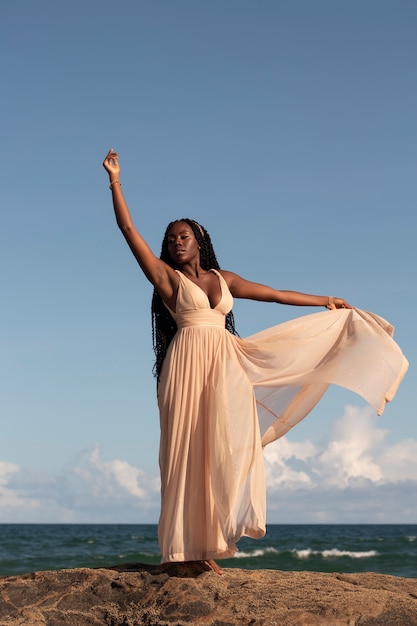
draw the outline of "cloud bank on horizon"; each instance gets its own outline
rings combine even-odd
[[[389,431],[378,426],[378,419],[370,408],[360,408],[348,405],[343,414],[335,423],[328,437],[318,445],[308,440],[293,442],[287,436],[266,447],[264,452],[267,489],[268,523],[414,523],[417,517],[417,441],[409,438],[390,445]],[[143,470],[121,459],[103,460],[100,454],[100,445],[96,444],[89,449],[83,451],[56,474],[40,474],[13,463],[0,462],[0,523],[157,523],[159,509],[159,475],[147,475]]]

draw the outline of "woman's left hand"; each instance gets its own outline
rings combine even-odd
[[[341,298],[337,298],[329,297],[329,301],[325,308],[332,310],[334,309],[345,308],[349,309],[354,308],[345,301],[345,300]]]

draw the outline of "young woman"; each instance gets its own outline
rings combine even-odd
[[[186,218],[170,222],[165,233],[159,259],[152,251],[134,225],[121,188],[118,154],[111,149],[102,164],[108,173],[117,223],[145,275],[155,288],[152,302],[155,367],[160,423],[161,512],[158,531],[162,562],[203,560],[218,574],[224,573],[214,559],[230,558],[236,551],[236,543],[241,536],[262,537],[265,533],[265,493],[262,448],[285,433],[308,414],[332,382],[359,393],[381,414],[386,402],[392,398],[407,368],[407,362],[392,337],[392,328],[383,318],[352,308],[344,299],[279,290],[246,280],[233,272],[220,269],[208,232],[196,221]],[[260,332],[246,339],[237,336],[231,311],[234,297],[293,305],[324,307],[331,310],[302,317]]]

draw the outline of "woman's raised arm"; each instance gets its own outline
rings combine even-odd
[[[173,294],[175,286],[178,280],[174,270],[155,255],[143,237],[137,230],[134,224],[127,204],[123,194],[120,179],[120,166],[117,153],[110,149],[103,162],[103,166],[109,175],[110,187],[112,195],[114,210],[117,223],[131,250],[148,280],[152,283],[164,299],[170,299]]]

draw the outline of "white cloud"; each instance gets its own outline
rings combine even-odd
[[[294,487],[298,485],[307,485],[312,483],[311,478],[303,468],[305,463],[316,455],[317,451],[314,445],[309,441],[298,443],[291,443],[285,436],[275,444],[267,446],[264,451],[265,465],[265,474],[267,486],[272,489],[282,485]],[[296,461],[301,462],[298,468],[292,467],[288,461]]]
[[[391,445],[387,441],[389,432],[378,427],[378,418],[371,409],[346,406],[344,415],[336,421],[328,438],[319,450],[310,442],[291,442],[288,437],[284,437],[266,448],[265,452],[267,484],[268,488],[273,489],[279,486],[283,487],[297,483],[343,489],[351,485],[370,482],[374,484],[412,480],[417,480],[417,441],[410,439]]]
[[[378,418],[371,409],[346,406],[344,415],[336,421],[328,438],[318,448],[309,442],[291,442],[287,436],[267,447],[265,451],[265,466],[267,483],[269,522],[341,523],[346,522],[415,523],[417,519],[417,441],[409,439],[390,445],[388,431],[378,427]]]
[[[9,510],[13,510],[17,508],[33,509],[40,504],[34,499],[24,497],[16,490],[10,488],[9,483],[13,475],[19,473],[19,466],[15,464],[6,462],[0,462],[0,511]]]
[[[138,468],[131,466],[125,461],[119,459],[115,459],[107,462],[100,459],[100,450],[97,445],[89,455],[87,464],[83,467],[74,467],[71,471],[82,478],[90,487],[91,491],[95,494],[101,496],[105,493],[113,497],[119,494],[120,488],[129,494],[137,498],[142,499],[146,498],[146,491],[145,487],[146,481],[144,472]]]
[[[417,481],[417,440],[408,439],[387,448],[381,451],[380,458],[381,465],[384,467],[384,475],[387,480],[394,483],[399,481],[406,480]]]
[[[155,477],[147,477],[143,471],[120,459],[105,461],[101,459],[99,446],[81,453],[75,462],[68,464],[61,473],[55,476],[44,474],[37,474],[9,463],[0,463],[0,522],[119,522],[144,523],[154,521],[159,509],[159,479]],[[20,504],[20,511],[15,510],[17,504]]]
[[[329,486],[347,487],[353,480],[362,479],[376,483],[383,480],[383,470],[378,461],[379,451],[384,442],[388,432],[377,428],[376,423],[377,418],[371,408],[362,409],[347,406],[344,416],[336,422],[326,449],[319,454],[314,464],[314,471]]]

